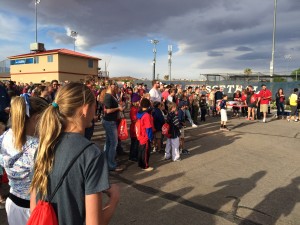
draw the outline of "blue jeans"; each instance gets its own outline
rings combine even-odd
[[[193,123],[193,119],[192,121],[191,115],[189,109],[187,109],[186,108],[185,113],[187,117],[187,118],[192,125]]]
[[[284,103],[279,102],[276,104],[277,108],[277,116],[281,116],[280,115],[284,116],[284,110],[285,112],[284,107]]]
[[[116,121],[107,121],[103,119],[103,122],[102,122],[104,129],[106,133],[106,139],[105,143],[104,150],[106,154],[108,163],[108,169],[111,170],[115,170],[115,169],[117,166],[117,164],[115,160],[116,154],[116,150],[118,142],[118,137]]]

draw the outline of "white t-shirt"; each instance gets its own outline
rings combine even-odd
[[[152,88],[149,92],[150,96],[150,100],[153,102],[161,102],[162,96],[161,92],[157,89]]]

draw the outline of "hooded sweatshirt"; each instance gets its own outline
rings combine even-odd
[[[154,122],[154,126],[156,131],[162,131],[162,127],[165,122],[164,116],[162,112],[159,108],[154,108],[152,114]]]
[[[140,121],[141,130],[141,134],[139,140],[140,144],[143,145],[147,143],[148,141],[152,141],[153,139],[153,132],[152,127],[153,129],[152,122],[152,118],[151,114],[150,114],[146,111],[139,111],[137,114],[137,119],[141,120]]]

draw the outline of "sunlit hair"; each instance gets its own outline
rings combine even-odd
[[[77,125],[82,113],[80,108],[85,105],[91,105],[95,103],[95,97],[91,90],[85,85],[78,83],[70,83],[60,88],[56,95],[54,102],[58,105],[58,107],[50,106],[46,109],[41,118],[39,125],[40,143],[35,165],[34,174],[31,186],[31,190],[36,189],[41,194],[42,198],[45,198],[47,194],[47,186],[48,182],[47,178],[52,169],[55,153],[55,147],[59,140],[60,135],[63,133],[67,125],[71,123]]]
[[[14,138],[13,141],[14,148],[20,151],[22,151],[22,146],[25,144],[26,140],[26,122],[29,118],[26,114],[26,106],[25,99],[22,97],[17,96],[12,99],[11,104],[11,126]],[[49,105],[45,101],[37,97],[29,97],[30,107],[29,112],[30,116],[34,116],[35,114],[39,114],[43,112],[46,108]]]
[[[176,110],[177,105],[176,107],[176,103],[172,102],[169,102],[168,105],[168,111],[170,112],[174,110],[174,107]]]
[[[140,104],[139,100],[138,102],[132,102],[132,105],[136,107],[138,107]]]
[[[146,98],[150,100],[150,94],[148,93],[144,93],[142,98]]]
[[[36,96],[41,96],[42,92],[48,89],[48,87],[46,86],[39,86],[34,89],[34,94],[35,92]]]

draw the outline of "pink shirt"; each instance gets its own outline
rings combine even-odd
[[[164,100],[168,100],[167,99],[169,95],[169,92],[168,91],[164,91],[162,94],[162,98],[163,96]]]

